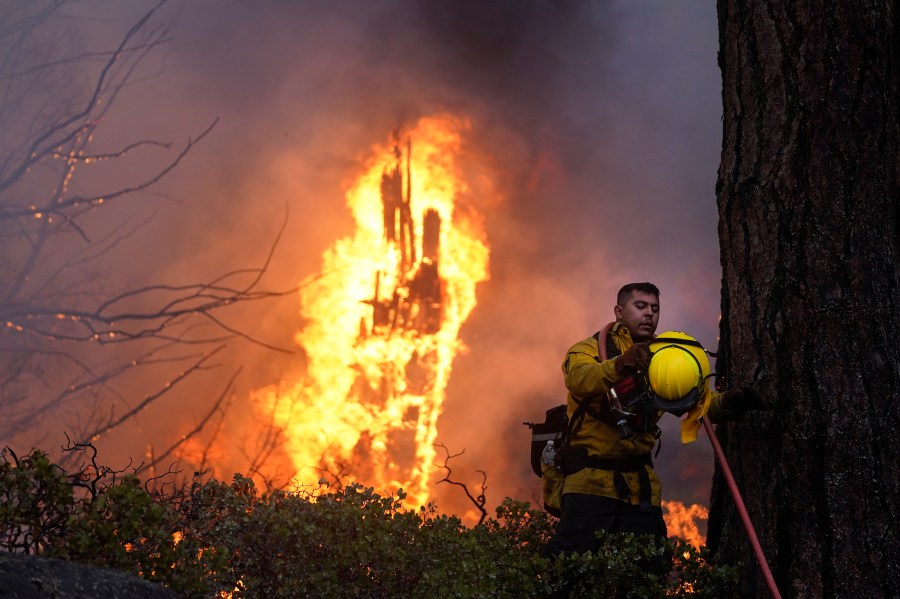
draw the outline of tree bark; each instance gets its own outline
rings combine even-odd
[[[900,389],[900,208],[898,204],[898,66],[900,59],[900,7],[896,1],[847,0],[825,3],[718,0],[720,47],[719,63],[723,78],[723,151],[716,189],[723,274],[720,354],[717,364],[728,386],[753,385],[773,406],[771,411],[750,413],[744,421],[718,427],[719,435],[783,597],[900,597]],[[707,539],[718,560],[743,563],[748,596],[770,596],[724,481],[718,468],[714,479]]]

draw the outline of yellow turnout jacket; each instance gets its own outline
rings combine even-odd
[[[562,366],[566,388],[568,389],[567,410],[570,421],[578,405],[575,400],[588,400],[595,411],[600,411],[610,388],[624,377],[615,372],[614,355],[603,361],[597,338],[592,336],[573,345],[568,351]],[[654,432],[636,430],[630,439],[620,440],[616,427],[587,413],[569,441],[572,446],[586,448],[589,456],[618,460],[649,455],[658,440]],[[636,505],[640,504],[640,484],[638,471],[621,472],[631,493],[630,498],[622,498],[616,490],[613,470],[588,467],[566,476],[562,494],[577,493],[597,495],[623,500]],[[729,415],[721,408],[717,391],[708,390],[694,409],[686,415],[682,425],[682,440],[687,443],[695,439],[699,418],[708,412],[713,422],[727,421]],[[617,323],[610,328],[608,335],[617,349],[616,356],[634,345],[627,327]],[[651,504],[657,507],[661,504],[660,481],[651,465],[640,466],[649,474]],[[653,425],[665,412],[659,411],[655,415]],[[599,343],[606,343],[601,334]]]

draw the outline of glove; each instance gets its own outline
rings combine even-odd
[[[615,369],[618,374],[623,375],[633,374],[639,371],[646,371],[649,366],[651,358],[651,354],[648,342],[634,344],[622,354],[615,358]]]
[[[756,390],[751,387],[746,386],[739,389],[734,389],[722,393],[721,405],[726,410],[734,413],[739,416],[743,416],[744,413],[748,411],[770,409],[766,404],[762,396]]]

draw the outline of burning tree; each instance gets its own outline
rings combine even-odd
[[[753,384],[774,404],[773,412],[718,431],[746,497],[749,511],[782,592],[791,597],[895,597],[900,576],[900,530],[897,525],[900,500],[900,440],[900,353],[896,339],[900,326],[900,270],[900,233],[898,127],[900,104],[900,35],[896,2],[846,1],[828,5],[718,1],[724,112],[724,143],[717,187],[723,272],[721,337],[724,363],[732,385]],[[745,561],[755,597],[767,594],[727,492],[717,473],[710,512],[708,541],[724,559]]]
[[[357,226],[354,236],[338,240],[323,256],[323,273],[301,286],[301,309],[306,325],[295,337],[308,356],[307,373],[296,380],[258,390],[254,398],[264,413],[271,414],[284,433],[285,447],[301,482],[352,480],[390,491],[401,486],[413,500],[424,506],[435,471],[437,426],[454,357],[463,347],[458,332],[476,303],[475,286],[487,278],[488,252],[476,213],[460,209],[459,200],[467,190],[455,161],[460,151],[463,123],[449,116],[422,119],[404,138],[396,132],[389,147],[377,148],[361,176],[346,194]]]
[[[212,131],[215,121],[179,147],[154,139],[142,139],[108,150],[98,150],[97,135],[120,95],[133,80],[147,57],[168,41],[171,22],[160,22],[159,11],[165,0],[137,21],[112,50],[96,51],[86,48],[87,40],[78,38],[75,17],[67,11],[73,3],[62,0],[3,2],[0,18],[0,188],[0,321],[0,407],[3,413],[0,436],[7,443],[47,442],[38,433],[56,436],[67,430],[76,442],[94,440],[124,424],[195,373],[214,367],[214,357],[236,332],[217,315],[228,306],[275,295],[258,288],[265,267],[229,272],[203,283],[172,285],[140,285],[116,290],[106,273],[110,262],[148,221],[133,219],[131,209],[116,223],[108,209],[128,201],[134,202],[180,164],[197,143]],[[152,369],[159,369],[148,380],[140,398],[126,397],[123,381]],[[137,160],[143,167],[132,181],[118,182],[119,171],[132,168]],[[200,425],[220,410],[222,397],[202,421]]]

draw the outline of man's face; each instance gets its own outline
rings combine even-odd
[[[652,338],[657,328],[659,317],[659,301],[656,295],[634,290],[623,305],[616,305],[614,309],[616,320],[626,326],[630,332],[634,342],[641,342]]]

